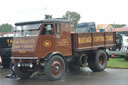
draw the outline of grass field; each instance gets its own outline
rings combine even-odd
[[[107,67],[110,68],[121,68],[128,69],[128,61],[125,61],[124,58],[110,58],[110,60],[108,62]]]

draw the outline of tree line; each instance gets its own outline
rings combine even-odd
[[[7,23],[5,24],[0,25],[0,32],[12,32],[12,31],[14,27],[10,24]]]

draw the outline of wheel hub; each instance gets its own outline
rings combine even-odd
[[[104,57],[103,55],[99,57],[99,63],[102,67],[103,66],[105,62]]]
[[[54,61],[52,64],[52,69],[51,70],[52,74],[57,75],[61,73],[62,71],[62,66],[60,62],[58,61]]]
[[[55,66],[55,70],[58,71],[59,71],[60,67],[59,66]]]

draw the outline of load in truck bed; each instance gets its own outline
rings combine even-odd
[[[72,34],[72,39],[73,51],[77,52],[78,51],[92,50],[95,49],[104,47],[107,48],[114,46],[116,42],[115,41],[116,37],[115,39],[116,35],[115,37],[115,32],[96,32],[98,33],[94,32],[96,33],[82,33],[78,34],[76,33]]]

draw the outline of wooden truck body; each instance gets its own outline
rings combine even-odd
[[[38,71],[44,71],[48,78],[52,80],[57,80],[62,78],[64,74],[67,69],[72,70],[77,70],[82,66],[83,66],[88,62],[89,67],[94,71],[103,71],[106,67],[108,57],[105,51],[106,49],[115,45],[115,33],[113,32],[91,33],[72,33],[71,31],[72,29],[70,21],[63,19],[46,19],[48,20],[38,21],[24,22],[20,23],[16,23],[16,28],[15,32],[17,36],[13,38],[12,51],[12,56],[11,58],[14,63],[14,66],[16,74],[21,78],[29,78],[29,77],[33,72]]]

